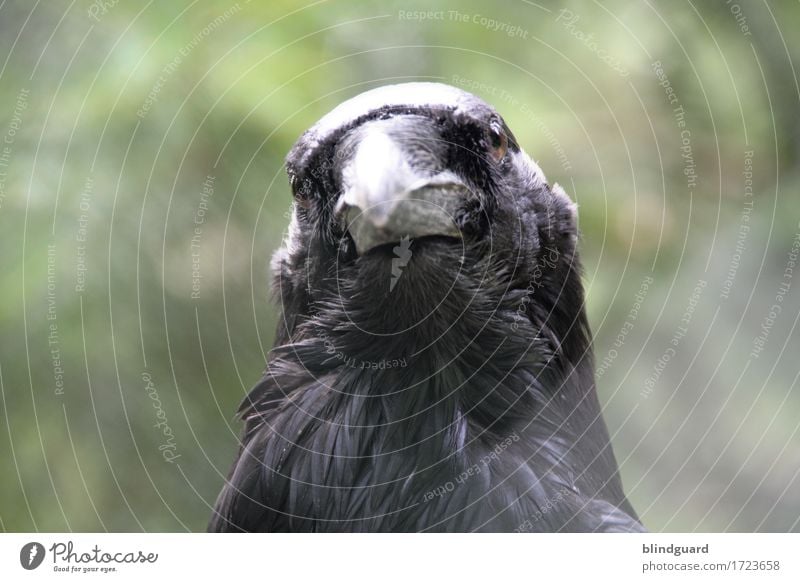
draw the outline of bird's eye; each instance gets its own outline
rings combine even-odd
[[[500,162],[506,155],[508,148],[508,138],[501,125],[498,121],[494,121],[490,124],[488,134],[489,132],[490,155],[496,162]]]

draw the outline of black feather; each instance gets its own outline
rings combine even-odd
[[[297,201],[291,241],[274,259],[275,287],[284,311],[266,372],[239,409],[245,424],[239,455],[218,500],[210,531],[639,531],[643,529],[624,494],[595,391],[591,342],[576,250],[577,238],[574,206],[558,186],[550,186],[511,136],[508,155],[497,165],[486,160],[483,127],[498,114],[478,98],[446,86],[416,84],[383,88],[350,101],[303,135],[288,157],[289,175]],[[436,162],[462,177],[480,197],[465,204],[459,217],[462,240],[432,237],[414,241],[412,257],[390,291],[392,246],[381,246],[358,257],[345,227],[330,210],[341,190],[340,145],[359,125],[394,116],[415,116],[447,146],[436,148]]]

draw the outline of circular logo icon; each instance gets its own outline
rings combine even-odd
[[[20,562],[23,568],[27,570],[32,570],[41,565],[45,557],[45,549],[43,545],[37,542],[29,542],[23,546],[20,552]]]

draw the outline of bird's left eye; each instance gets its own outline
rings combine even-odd
[[[489,132],[490,155],[496,162],[500,162],[506,155],[508,148],[508,138],[500,123],[496,121],[494,121],[490,124],[488,134]]]

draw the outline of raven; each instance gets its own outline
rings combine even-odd
[[[292,217],[285,243],[272,260],[274,283],[282,314],[265,373],[238,410],[245,424],[237,457],[215,506],[208,530],[291,532],[644,531],[625,496],[595,390],[593,358],[577,251],[576,207],[558,184],[549,185],[536,163],[524,152],[497,110],[472,94],[441,83],[405,83],[372,89],[337,106],[301,136],[287,156],[287,171],[294,199]]]

